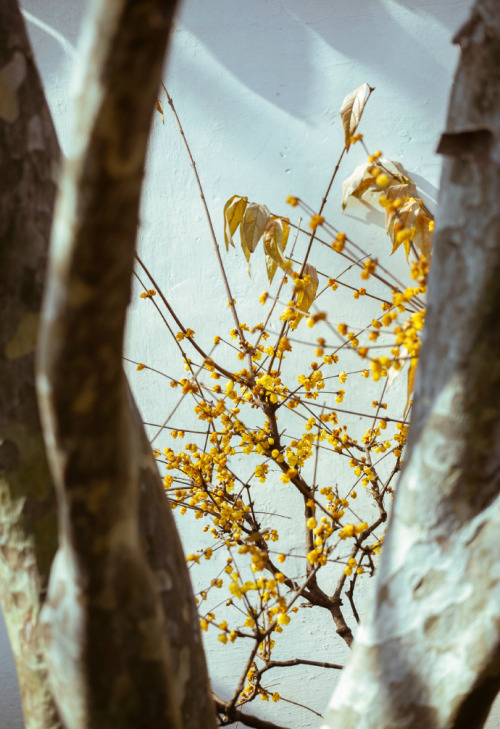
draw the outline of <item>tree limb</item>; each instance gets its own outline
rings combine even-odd
[[[223,723],[228,724],[237,722],[241,722],[247,726],[251,727],[254,729],[289,729],[268,721],[267,721],[241,711],[233,707],[227,712],[227,703],[214,694],[213,695],[215,705],[218,713],[222,715],[222,719]]]
[[[38,387],[46,442],[59,500],[60,546],[51,575],[48,605],[44,611],[47,627],[51,677],[60,710],[68,729],[92,727],[174,727],[179,725],[170,653],[164,630],[164,619],[155,579],[146,561],[138,529],[139,490],[142,444],[130,409],[121,360],[125,315],[129,297],[146,144],[175,2],[157,0],[93,2],[87,24],[84,59],[78,81],[73,144],[64,168],[53,234],[50,271],[41,330]]]
[[[483,726],[500,683],[500,559],[498,549],[500,516],[500,224],[500,8],[496,0],[477,0],[470,23],[456,36],[462,51],[450,103],[444,163],[429,290],[429,307],[419,368],[409,447],[382,556],[372,608],[358,633],[350,664],[343,673],[325,719],[325,726],[362,729],[405,729],[475,729]],[[487,129],[492,137],[478,139],[477,131]]]
[[[140,436],[141,453],[140,464],[140,491],[139,524],[141,539],[149,565],[152,570],[163,608],[165,632],[169,640],[175,688],[175,698],[181,714],[183,729],[215,729],[215,712],[210,690],[210,685],[200,631],[198,614],[182,547],[174,520],[142,422],[142,418],[129,390],[129,399],[135,427]]]
[[[55,493],[46,458],[36,400],[34,366],[36,335],[41,304],[49,235],[56,192],[56,179],[59,155],[58,143],[20,11],[16,0],[4,0],[0,6],[0,147],[2,158],[0,181],[1,214],[0,221],[0,599],[16,663],[21,698],[26,725],[31,729],[58,729],[61,725],[48,683],[39,616],[47,588],[50,566],[57,547],[57,531]]]

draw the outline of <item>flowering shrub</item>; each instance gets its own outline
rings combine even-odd
[[[200,541],[186,558],[192,569],[210,560],[214,566],[212,577],[197,591],[201,631],[216,631],[220,643],[244,642],[249,648],[244,672],[236,678],[231,700],[217,703],[221,718],[257,697],[267,701],[290,700],[284,687],[269,687],[268,674],[274,667],[307,664],[337,669],[341,666],[294,657],[288,660],[274,660],[273,648],[301,608],[313,606],[328,611],[339,635],[349,646],[353,639],[352,628],[358,618],[354,594],[359,581],[374,573],[407,436],[409,412],[425,315],[425,292],[431,252],[433,218],[401,166],[367,150],[357,126],[372,90],[366,83],[347,97],[340,110],[346,141],[333,177],[350,145],[363,144],[368,159],[343,183],[343,208],[354,197],[383,209],[393,252],[404,250],[409,266],[405,283],[322,215],[333,178],[318,213],[304,201],[291,195],[286,202],[308,222],[271,213],[266,206],[235,194],[224,207],[225,245],[229,250],[238,231],[247,263],[262,239],[270,290],[261,293],[262,320],[247,325],[239,316],[214,234],[213,239],[235,325],[227,334],[216,334],[210,353],[201,349],[194,331],[183,326],[155,281],[140,294],[169,316],[168,326],[184,360],[186,377],[170,379],[170,385],[181,398],[191,397],[198,426],[168,427],[173,443],[155,454],[163,473],[167,498],[180,515],[192,514],[200,526]],[[335,318],[339,296],[372,303],[371,316],[362,326]],[[390,411],[386,399],[389,385],[401,371],[406,379],[403,401],[396,402]],[[281,512],[297,521],[296,542],[284,541],[280,535]],[[328,249],[332,266],[323,272],[313,265],[315,249]],[[353,285],[353,271],[359,274],[358,285]],[[136,370],[151,369],[141,361]]]

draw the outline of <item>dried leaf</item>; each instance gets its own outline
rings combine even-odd
[[[240,231],[241,245],[243,251],[247,262],[249,265],[249,275],[251,275],[251,271],[249,262],[250,258],[251,252],[248,247],[245,240],[242,227],[240,227]]]
[[[230,243],[234,248],[234,244],[232,237],[243,218],[247,205],[248,198],[235,195],[234,194],[226,203],[224,207],[224,233],[226,249],[228,251]]]
[[[383,190],[377,186],[376,181],[369,171],[375,166],[369,162],[365,162],[355,168],[352,174],[343,182],[342,189],[342,209],[344,210],[350,197],[354,197],[370,203],[376,203],[383,191],[385,195],[390,187]],[[389,177],[391,181],[391,186],[405,184],[412,184],[408,177],[404,173],[403,169],[398,163],[383,158],[377,161],[376,166],[382,169]]]
[[[290,230],[289,220],[288,218],[284,219],[282,217],[283,229],[283,235],[282,244],[283,252],[284,250],[285,252],[288,241]]]
[[[344,130],[346,150],[350,148],[351,138],[355,133],[361,119],[362,114],[370,94],[374,89],[365,83],[345,97],[340,110],[340,116]]]
[[[399,163],[385,158],[381,158],[376,162],[376,166],[378,167],[391,178],[391,185],[395,185],[395,181],[399,184],[410,185],[412,190],[416,190],[414,183],[406,173],[405,168]]]
[[[289,262],[284,258],[283,254],[288,238],[290,227],[282,218],[272,218],[269,222],[264,233],[263,240],[264,250],[266,258],[266,268],[269,281],[271,284],[278,266],[287,271],[290,266]]]
[[[163,110],[161,102],[158,98],[156,101],[155,107],[157,111],[161,114],[163,124],[165,123],[165,119]]]
[[[271,217],[269,209],[264,205],[256,203],[248,203],[240,228],[241,241],[243,250],[248,250],[248,257],[256,248],[258,243],[264,232]]]
[[[410,399],[413,392],[418,363],[418,357],[412,357],[410,363],[408,374],[407,399],[404,411],[403,417],[406,418],[407,412],[409,408],[410,403]]]
[[[307,312],[314,301],[319,281],[316,268],[310,264],[306,264],[302,277],[309,276],[310,280],[298,294],[296,306],[300,311]]]
[[[393,201],[399,198],[403,201],[409,198],[416,198],[416,189],[413,183],[410,180],[410,183],[404,184],[395,184],[388,187],[385,192],[386,197]],[[389,231],[388,226],[394,222],[394,216],[389,214],[386,209],[386,228],[388,233]]]
[[[430,260],[432,252],[432,240],[433,234],[429,229],[429,224],[432,219],[425,213],[423,213],[417,217],[416,224],[416,231],[413,240],[415,246],[418,253],[420,253]]]
[[[411,361],[408,350],[403,346],[401,346],[399,355],[400,359],[399,362],[401,366],[397,370],[392,364],[388,370],[387,383],[386,389],[388,392],[394,382],[402,373],[406,371],[406,364]]]
[[[420,206],[418,202],[415,198],[409,198],[403,206],[399,208],[397,213],[386,214],[386,231],[393,244],[391,255],[398,249],[403,242],[397,240],[397,233],[400,231],[395,231],[395,226],[396,222],[400,223],[403,229],[411,229],[414,225]],[[405,239],[404,244],[407,260],[411,246],[411,240]]]
[[[414,196],[415,191],[413,187],[407,184],[400,184],[398,185],[392,185],[388,187],[385,193],[386,197],[393,201],[399,199],[403,201],[408,198]],[[389,236],[394,246],[394,223],[398,220],[398,216],[387,208],[385,210],[385,223],[387,235]],[[393,247],[391,254],[397,249]]]
[[[355,168],[351,175],[342,183],[342,209],[344,210],[350,197],[353,196],[359,199],[369,188],[375,186],[375,179],[368,173],[368,169],[371,165],[368,163],[363,163]]]
[[[393,243],[392,255],[399,247],[403,243],[407,259],[413,242],[417,251],[430,258],[432,243],[432,235],[429,229],[429,223],[432,219],[422,209],[421,202],[411,196],[399,210],[398,213],[392,213],[386,217],[386,230]],[[397,235],[394,231],[396,221],[400,222],[404,229],[412,230],[412,237],[403,241],[397,241]]]
[[[392,386],[394,382],[399,376],[401,373],[401,369],[397,369],[392,366],[391,366],[388,371],[387,379],[386,392],[390,392],[389,391]]]

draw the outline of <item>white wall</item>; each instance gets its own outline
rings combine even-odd
[[[381,148],[387,157],[400,161],[418,182],[426,201],[435,202],[441,163],[434,150],[445,121],[446,106],[458,50],[449,41],[467,14],[472,0],[308,0],[215,0],[185,0],[175,30],[165,80],[184,125],[221,241],[223,203],[235,192],[267,205],[275,212],[291,215],[283,200],[291,193],[318,207],[343,142],[338,110],[345,94],[366,81],[377,88],[365,112],[362,130],[369,149]],[[194,180],[173,121],[167,114],[165,126],[155,117],[140,231],[140,252],[185,323],[194,329],[208,347],[214,335],[231,328],[225,297]],[[74,0],[21,0],[63,149],[68,141],[68,83],[85,2]],[[127,355],[176,376],[183,372],[159,322],[136,294],[131,307]],[[303,657],[343,662],[348,651],[332,633],[332,623],[310,612],[297,620],[283,641],[282,656],[297,655],[297,645]],[[262,258],[253,266],[253,279],[249,279],[240,252],[231,251],[225,258],[234,294],[248,322],[262,313],[256,301],[266,285]],[[162,423],[174,403],[172,390],[150,372],[137,373],[130,367],[131,379],[146,421]],[[237,646],[222,647],[208,635],[207,645],[215,689],[225,697],[244,658]],[[299,702],[304,693],[315,710],[322,711],[332,690],[331,675],[317,669],[296,671],[287,692]],[[338,224],[371,250],[388,249],[385,235],[358,206]],[[0,672],[0,715],[5,716],[14,699],[9,651],[4,634],[0,639]],[[308,726],[318,721],[312,714],[280,702],[273,717],[282,724]],[[329,220],[339,220],[340,176],[326,210]],[[353,149],[343,169],[345,177],[365,157],[360,147]],[[197,527],[186,521],[183,534],[188,552],[196,546]],[[344,300],[343,316],[368,317],[367,307],[351,314],[352,301]],[[283,526],[283,541],[293,543],[296,525]],[[9,715],[7,729],[16,729],[22,723]],[[260,701],[250,709],[255,713],[266,711]],[[405,385],[399,384],[394,390],[396,398]],[[329,265],[319,252],[319,264]],[[489,727],[498,726],[498,720],[490,719]]]

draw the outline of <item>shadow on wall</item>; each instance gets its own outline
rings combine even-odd
[[[211,4],[201,0],[192,1],[183,4],[179,23],[203,45],[215,59],[253,93],[297,118],[303,118],[318,85],[317,80],[320,73],[323,89],[325,78],[336,77],[351,59],[355,60],[362,81],[366,80],[363,75],[390,77],[393,88],[404,96],[415,93],[416,88],[424,89],[430,97],[442,91],[442,78],[448,74],[438,57],[430,55],[423,40],[428,14],[432,16],[428,25],[442,25],[450,42],[456,29],[467,16],[471,0],[457,0],[454,12],[450,13],[450,4],[409,2],[404,0],[357,0],[356,4],[343,0],[309,0],[308,4],[300,0],[256,0],[251,3],[236,3],[232,0],[218,0],[216,15]],[[297,78],[297,85],[283,83],[291,77]],[[392,39],[389,48],[387,37]],[[393,60],[388,65],[388,55]]]
[[[39,0],[20,0],[26,25],[33,44],[37,49],[37,56],[43,55],[44,61],[44,73],[56,73],[63,65],[65,69],[68,65],[68,58],[73,58],[83,16],[89,0],[82,0],[78,3],[66,2],[60,2],[60,0],[45,0],[42,8]]]
[[[409,0],[391,0],[393,5],[399,6],[403,9],[407,9],[426,20],[431,15],[430,22],[437,22],[444,26],[450,33],[450,38],[454,35],[462,23],[466,21],[469,10],[472,6],[472,0],[469,2],[463,2],[460,0],[455,0],[456,8],[453,8],[453,12],[450,12],[450,6],[444,6],[440,1],[432,2],[428,0],[421,0],[417,2]],[[381,0],[376,1],[381,3]]]

